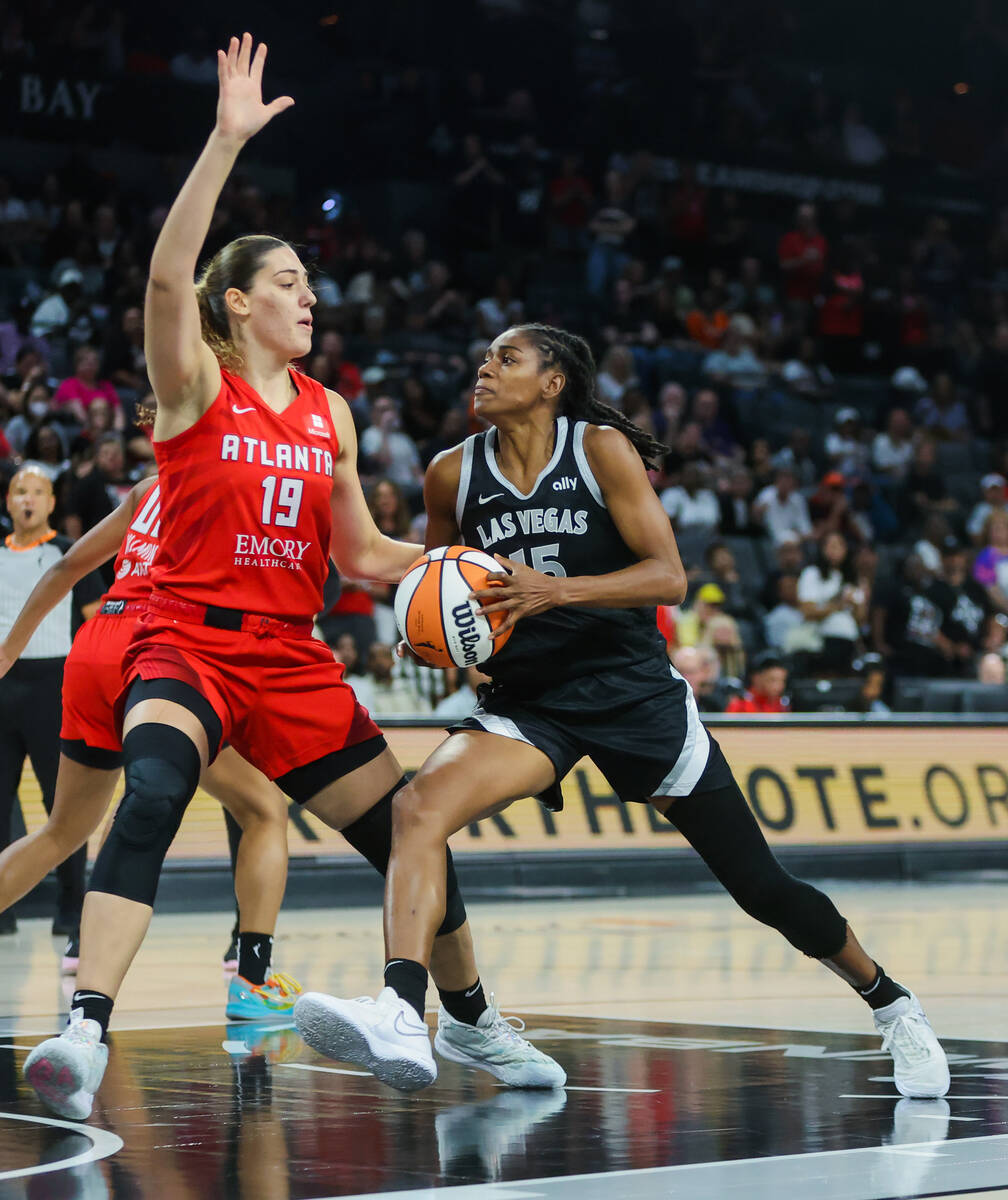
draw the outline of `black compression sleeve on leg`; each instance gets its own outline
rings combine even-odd
[[[125,791],[109,834],[99,853],[92,872],[90,890],[112,894],[152,907],[163,861],[198,783],[201,767],[199,752],[188,736],[172,726],[149,723],[132,728],[123,740]]]
[[[846,942],[846,922],[826,894],[789,874],[774,857],[736,782],[728,786],[675,800],[666,815],[702,857],[714,875],[748,914],[777,930],[802,953],[815,958],[828,958],[838,954]]]
[[[392,830],[392,802],[395,795],[408,781],[404,775],[376,804],[355,821],[341,830],[342,836],[384,877],[387,871],[391,848]],[[466,921],[467,915],[457,880],[450,849],[446,849],[446,910],[444,919],[435,936],[441,936],[455,931]]]

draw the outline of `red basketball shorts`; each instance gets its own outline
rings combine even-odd
[[[97,615],[85,622],[76,635],[65,663],[63,682],[61,738],[70,741],[83,741],[88,747],[121,752],[121,739],[115,716],[115,705],[123,684],[123,658],[132,637],[137,614],[130,612],[119,615]]]
[[[261,636],[179,621],[148,611],[137,621],[123,667],[123,699],[133,679],[173,679],[193,687],[209,702],[223,726],[222,744],[227,743],[272,780],[329,754],[380,735],[379,730],[343,678],[343,665],[335,661],[330,648],[313,637]]]

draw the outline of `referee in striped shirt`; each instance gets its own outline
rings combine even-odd
[[[44,618],[22,655],[0,681],[0,849],[10,843],[11,820],[26,756],[37,777],[47,813],[52,810],[60,751],[62,671],[76,625],[96,613],[103,588],[99,575],[89,574]],[[50,480],[38,467],[24,466],[12,477],[6,498],[13,529],[0,547],[0,639],[6,636],[32,589],[47,569],[62,557],[72,543],[52,530],[49,521],[56,503]],[[86,845],[58,867],[59,901],[52,933],[69,937],[77,935],[84,892],[86,857]],[[0,915],[0,934],[17,931],[12,910]]]

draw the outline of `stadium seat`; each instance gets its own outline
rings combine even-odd
[[[904,678],[895,678],[893,685],[892,711],[897,712],[918,712],[922,711],[924,691],[927,680],[920,678]]]
[[[1008,686],[976,683],[971,683],[962,696],[962,713],[1008,714]]]
[[[798,679],[793,682],[789,689],[792,711],[805,713],[824,712],[841,712],[850,711],[857,705],[861,690],[861,681],[857,679]]]
[[[922,711],[932,713],[958,713],[962,711],[963,694],[970,684],[966,681],[960,680],[933,679],[924,681],[922,704]]]

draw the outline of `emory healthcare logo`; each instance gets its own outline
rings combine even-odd
[[[276,567],[298,571],[302,569],[302,561],[305,553],[312,543],[293,539],[286,539],[243,533],[237,533],[236,537],[234,565],[239,566],[266,567]]]

